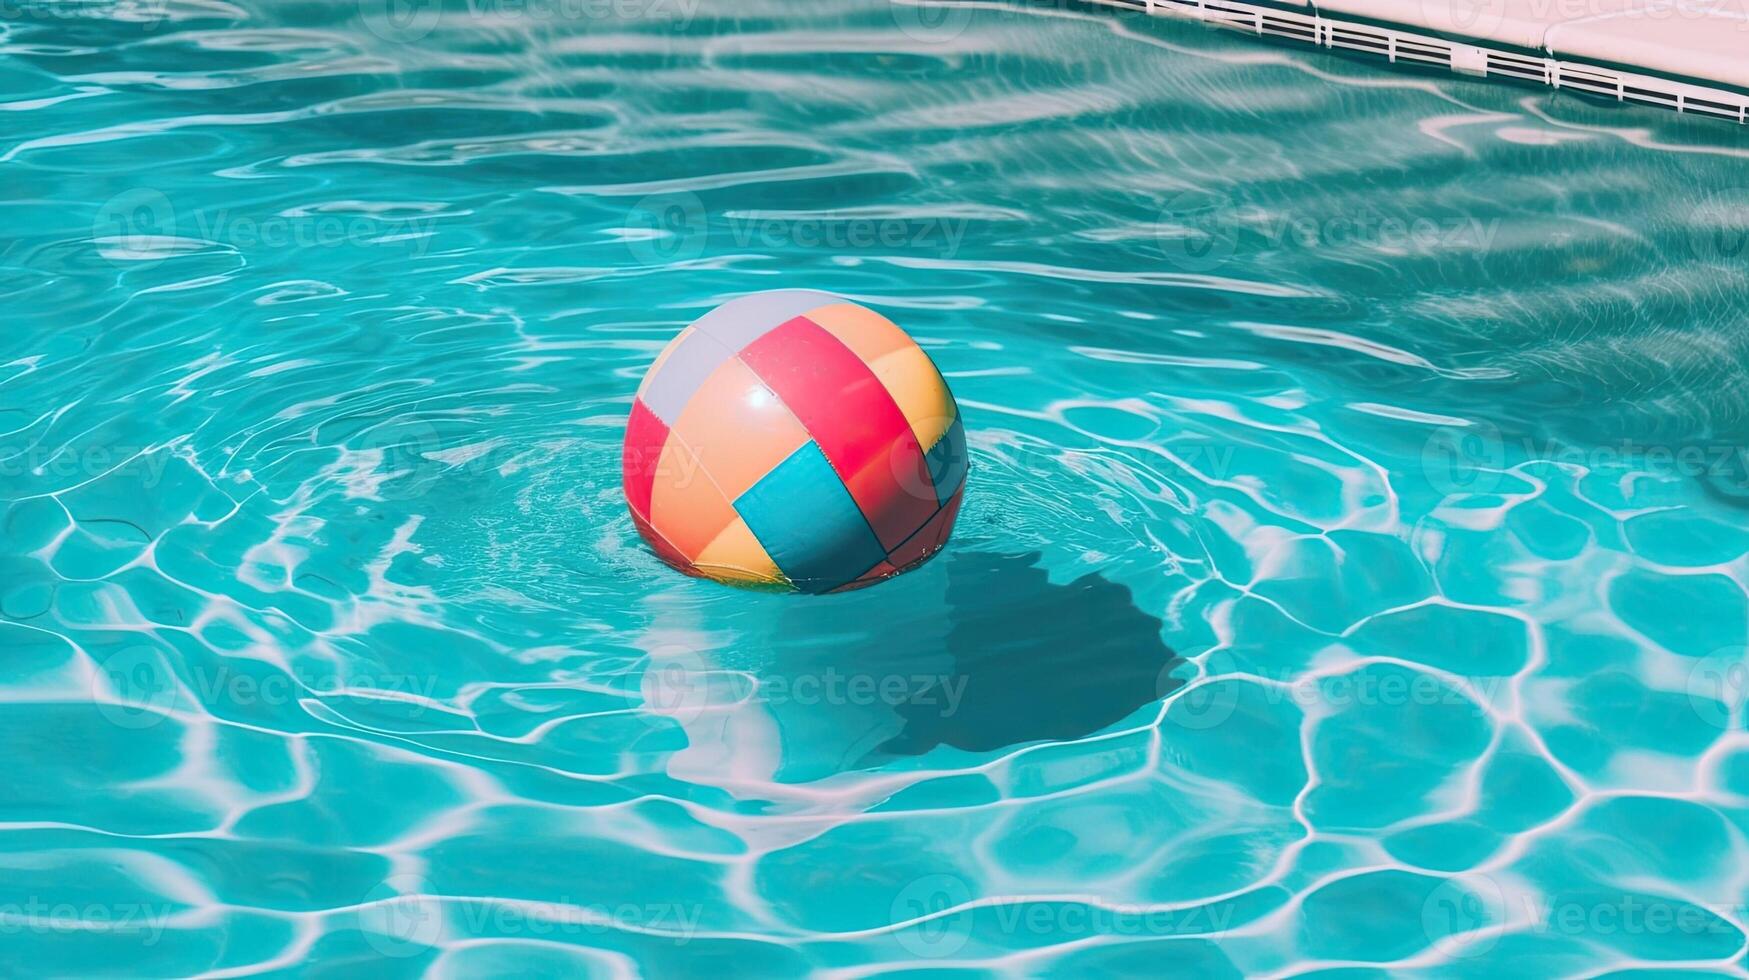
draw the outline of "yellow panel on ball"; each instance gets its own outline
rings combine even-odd
[[[737,518],[714,539],[700,554],[694,564],[713,579],[755,585],[785,586],[789,584],[743,519]]]
[[[900,328],[886,317],[859,305],[850,302],[821,307],[810,311],[805,316],[826,330],[852,350],[864,363],[872,363],[887,354],[908,347],[916,348],[914,341]]]
[[[935,445],[952,424],[958,413],[957,405],[930,358],[920,347],[912,344],[888,353],[873,362],[871,368],[893,397],[908,421],[920,445],[926,449]]]

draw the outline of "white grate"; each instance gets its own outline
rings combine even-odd
[[[1355,22],[1337,20],[1314,13],[1299,13],[1230,0],[1091,0],[1095,3],[1198,21],[1259,36],[1279,37],[1315,45],[1376,54],[1392,62],[1405,61],[1443,67],[1468,74],[1500,76],[1543,83],[1559,89],[1572,89],[1628,102],[1657,106],[1745,123],[1749,121],[1749,95],[1728,90],[1617,70],[1596,65],[1516,53]]]

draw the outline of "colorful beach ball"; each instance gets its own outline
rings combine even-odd
[[[637,529],[661,558],[684,572],[729,583],[822,593],[867,586],[923,563],[945,545],[956,517],[968,469],[964,429],[953,397],[929,356],[895,324],[874,311],[827,293],[785,289],[743,297],[718,307],[681,332],[656,359],[638,391],[627,426],[623,461],[624,491]]]

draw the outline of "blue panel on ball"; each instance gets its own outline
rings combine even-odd
[[[785,576],[801,590],[821,594],[855,579],[885,559],[887,554],[853,499],[815,442],[804,444],[734,501],[735,508]]]
[[[950,428],[926,454],[926,460],[939,502],[944,505],[959,488],[968,470],[968,454],[962,421],[956,417]]]

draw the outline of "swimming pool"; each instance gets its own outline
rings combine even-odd
[[[1742,974],[1749,619],[1749,276],[1744,245],[1749,143],[1740,128],[1445,76],[1427,76],[1082,8],[744,2],[409,7],[172,0],[10,10],[0,37],[0,185],[7,189],[0,380],[0,746],[5,747],[0,960],[7,972],[108,975],[708,973],[868,975],[917,963],[998,973],[1297,974],[1328,967],[1544,976],[1681,965]],[[834,291],[888,313],[928,349],[959,397],[973,455],[964,513],[942,557],[872,590],[817,599],[741,592],[678,577],[642,548],[619,495],[619,445],[633,390],[655,353],[688,321],[730,296],[786,285]]]

